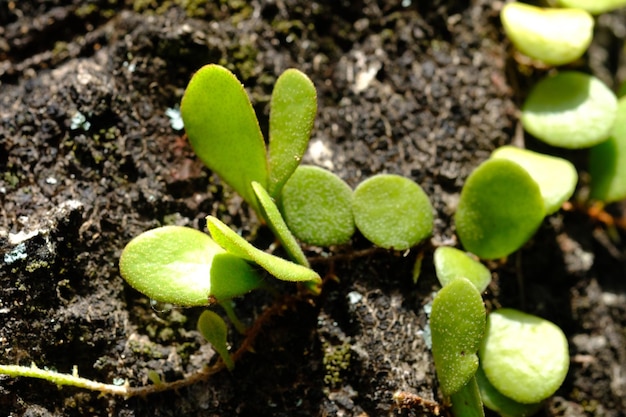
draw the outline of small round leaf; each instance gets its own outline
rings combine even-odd
[[[482,264],[461,250],[451,247],[438,247],[434,253],[434,263],[437,277],[441,285],[445,286],[454,280],[462,277],[467,279],[474,284],[478,291],[482,293],[487,287],[491,280],[491,272]]]
[[[572,163],[564,159],[510,146],[505,146],[495,150],[490,157],[497,158],[507,159],[516,163],[523,167],[538,184],[544,201],[544,205],[546,209],[546,214],[551,214],[557,211],[562,205],[566,201],[571,197],[575,189],[577,183],[578,177],[576,169]]]
[[[132,287],[154,300],[182,306],[193,306],[208,305],[210,295],[220,301],[242,295],[262,285],[262,279],[245,260],[226,252],[206,234],[190,228],[175,226],[164,226],[142,233],[127,244],[120,258],[120,270],[123,277]]]
[[[484,259],[495,259],[504,257],[519,249],[534,233],[541,223],[545,214],[543,202],[539,187],[529,174],[519,164],[503,159],[491,159],[482,163],[468,178],[462,190],[455,218],[457,233],[465,249]]]
[[[526,404],[538,403],[552,395],[560,386],[564,380],[569,366],[569,353],[567,340],[562,330],[554,324],[544,319],[512,309],[501,309],[491,313],[488,317],[486,334],[479,352],[482,367],[488,380],[499,392],[515,401]]]
[[[281,199],[282,212],[289,228],[298,239],[309,244],[320,246],[329,246],[348,242],[353,234],[355,229],[352,211],[352,204],[353,192],[347,184],[334,174],[322,168],[304,165],[298,167],[283,188]]]
[[[544,78],[535,85],[529,94],[523,106],[521,120],[525,129],[535,137],[553,146],[576,149],[590,147],[600,143],[608,138],[616,117],[617,107],[617,99],[614,93],[601,81],[595,77],[575,71],[564,71],[550,77]]]
[[[465,278],[460,278],[453,281],[441,289],[433,301],[430,319],[430,326],[432,334],[432,351],[436,369],[442,392],[448,396],[458,391],[469,382],[476,372],[478,365],[477,351],[485,331],[485,310],[481,296],[473,284]]]
[[[551,65],[562,65],[580,58],[589,46],[593,37],[594,20],[588,12],[577,8],[569,9],[542,8],[518,2],[513,2],[505,5],[501,12],[501,21],[508,37],[518,50],[531,57]]]
[[[225,322],[218,314],[210,310],[205,310],[198,319],[197,328],[202,335],[212,346],[222,359],[228,370],[234,370],[234,362],[229,352],[227,338],[228,330]]]
[[[356,226],[367,239],[380,247],[400,250],[404,250],[414,246],[428,237],[432,233],[433,221],[433,209],[428,197],[418,184],[407,178],[397,175],[381,174],[372,177],[359,184],[355,190],[353,201],[353,209]]]
[[[608,140],[592,148],[590,152],[590,158],[589,169],[591,176],[591,198],[609,203],[619,201],[626,198],[626,97],[619,99],[618,115],[612,130],[612,134]]]

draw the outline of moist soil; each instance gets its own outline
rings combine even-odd
[[[320,296],[295,299],[266,321],[249,352],[241,357],[233,372],[221,371],[207,380],[175,391],[129,399],[23,378],[0,377],[0,412],[8,416],[349,416],[433,415],[428,408],[397,409],[392,395],[399,390],[440,402],[431,354],[423,334],[428,321],[425,309],[438,288],[431,259],[434,246],[457,245],[452,218],[465,177],[498,146],[512,143],[570,158],[576,163],[581,179],[577,196],[584,196],[587,182],[586,152],[551,149],[523,135],[517,121],[517,110],[530,85],[547,71],[518,60],[501,32],[498,15],[502,2],[439,0],[431,1],[200,1],[42,0],[0,3],[0,355],[2,364],[36,365],[101,381],[148,385],[154,372],[164,381],[174,381],[218,359],[194,329],[200,310],[155,305],[122,281],[117,263],[125,243],[142,232],[167,223],[203,229],[205,215],[216,215],[260,247],[269,247],[271,235],[237,196],[195,158],[179,126],[168,115],[176,109],[190,76],[205,63],[218,63],[229,67],[247,87],[263,131],[267,131],[269,97],[277,75],[292,66],[308,74],[318,90],[318,113],[306,162],[329,168],[352,186],[379,172],[407,175],[425,188],[437,213],[431,241],[406,253],[376,250],[359,235],[348,246],[328,249],[306,248],[320,274],[330,277]],[[625,416],[626,404],[626,233],[575,207],[548,217],[529,244],[507,259],[489,264],[495,278],[484,296],[488,308],[513,307],[552,320],[567,333],[572,363],[564,384],[540,412],[540,416]],[[576,68],[596,74],[615,89],[623,78],[624,14],[611,14],[598,18],[596,42]],[[277,300],[260,291],[236,300],[237,313],[248,326]],[[411,278],[417,256],[424,258],[418,283]],[[607,208],[616,219],[625,216],[624,204]],[[242,339],[232,328],[229,335],[235,350]],[[280,286],[283,294],[296,294],[295,285]]]

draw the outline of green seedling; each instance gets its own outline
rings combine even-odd
[[[223,301],[240,296],[263,285],[263,280],[251,265],[239,256],[228,253],[206,234],[190,228],[175,226],[164,226],[143,233],[129,242],[120,257],[120,270],[122,275],[131,286],[156,301],[183,306],[196,306],[207,305],[212,298]]]
[[[230,355],[227,340],[227,335],[228,331],[227,326],[223,319],[216,313],[209,310],[205,310],[198,319],[197,328],[199,332],[213,347],[218,354],[219,354],[228,370],[234,370],[234,361]]]
[[[380,247],[398,250],[406,250],[416,245],[431,235],[434,219],[432,206],[427,196],[418,184],[407,178],[396,175],[381,174],[372,177],[359,184],[355,190],[352,205],[356,226],[367,239]]]
[[[508,37],[518,50],[532,58],[539,60],[550,65],[561,65],[569,63],[581,57],[590,45],[593,35],[594,20],[588,12],[579,8],[563,9],[556,9],[542,8],[518,2],[513,2],[505,5],[501,12],[501,21]]]
[[[626,6],[626,0],[558,0],[559,5],[563,7],[568,7],[582,9],[587,11],[593,14],[599,14],[607,12],[621,8]]]
[[[434,263],[437,277],[443,288],[457,278],[462,277],[468,279],[477,289],[481,293],[485,290],[491,281],[491,272],[482,264],[466,253],[458,249],[450,247],[438,247],[434,253]]]
[[[488,380],[498,392],[517,402],[525,404],[536,404],[553,395],[565,379],[569,365],[569,353],[567,340],[561,329],[547,320],[512,309],[501,309],[491,313],[488,317],[486,334],[479,350],[481,365]]]
[[[294,69],[285,71],[278,80],[271,99],[270,120],[270,143],[268,152],[255,114],[247,94],[238,79],[227,69],[218,65],[206,65],[193,75],[181,102],[181,114],[187,135],[195,152],[202,161],[236,191],[259,213],[257,202],[251,183],[257,182],[266,189],[270,189],[272,197],[276,198],[282,185],[295,169],[302,157],[309,139],[316,110],[316,94],[314,86],[306,75]]]
[[[299,166],[283,188],[280,203],[282,213],[289,228],[297,238],[306,243],[319,246],[329,246],[347,243],[354,233],[355,229],[352,208],[353,191],[347,184],[334,174],[324,169],[313,166]]]
[[[490,158],[497,158],[506,159],[516,163],[526,170],[539,186],[541,194],[543,198],[546,214],[551,214],[557,211],[562,205],[566,201],[571,197],[574,192],[578,179],[577,171],[572,163],[564,159],[510,146],[505,146],[495,150],[492,154]]]
[[[539,187],[529,174],[519,164],[503,159],[491,159],[482,163],[468,178],[462,190],[455,218],[457,233],[465,249],[484,259],[495,259],[505,257],[517,250],[530,239],[541,223],[545,215],[543,200]]]
[[[433,302],[430,320],[430,326],[432,334],[432,351],[438,378],[441,390],[445,396],[450,396],[456,393],[469,383],[478,368],[478,358],[476,354],[484,334],[485,328],[485,310],[481,296],[474,284],[465,278],[459,278],[454,280],[440,290]]]
[[[626,98],[619,99],[617,118],[613,127],[612,132],[608,140],[594,147],[590,151],[589,169],[591,177],[591,191],[590,196],[592,199],[602,201],[608,203],[619,201],[626,198]]]
[[[532,88],[523,106],[521,120],[525,130],[537,138],[553,146],[576,149],[594,146],[608,139],[617,115],[617,99],[614,93],[600,80],[592,76],[574,71],[565,71],[543,79]]]

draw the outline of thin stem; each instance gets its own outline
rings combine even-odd
[[[226,368],[224,362],[220,359],[214,364],[195,371],[179,380],[140,387],[131,387],[127,381],[123,385],[107,384],[80,377],[76,367],[71,374],[67,374],[39,368],[34,364],[30,366],[8,365],[0,365],[0,374],[16,377],[26,377],[46,380],[60,386],[72,386],[102,393],[127,397],[142,396],[186,387],[205,380]],[[285,296],[266,309],[257,319],[249,330],[237,351],[231,355],[235,362],[251,349],[254,342],[265,324],[273,317],[283,312],[305,297],[305,293],[294,296]]]

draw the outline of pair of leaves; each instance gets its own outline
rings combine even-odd
[[[283,185],[299,164],[306,149],[312,128],[317,107],[315,87],[307,76],[295,69],[289,69],[278,78],[273,91],[270,105],[269,152],[266,147],[257,119],[247,94],[238,79],[224,67],[212,64],[205,66],[195,73],[188,85],[181,103],[181,113],[187,135],[195,152],[204,163],[234,189],[259,213],[259,208],[251,182],[258,182],[274,199],[278,196]]]
[[[433,217],[433,209],[427,196],[419,185],[407,178],[396,175],[386,174],[375,175],[359,184],[353,192],[348,185],[331,172],[312,166],[300,166],[288,181],[283,190],[281,201],[282,212],[289,227],[297,237],[307,243],[322,246],[347,243],[355,231],[355,226],[369,240],[380,247],[398,250],[410,249],[432,233]]]
[[[189,228],[177,226],[165,226],[142,233],[127,244],[120,258],[120,271],[125,280],[133,287],[154,300],[182,306],[199,306],[209,304],[209,299],[214,298],[218,301],[224,301],[244,294],[263,285],[264,279],[250,263],[256,263],[278,279],[292,281],[319,283],[321,279],[316,272],[304,266],[296,264],[257,249],[219,220],[209,216],[207,222],[213,239],[204,233]]]

